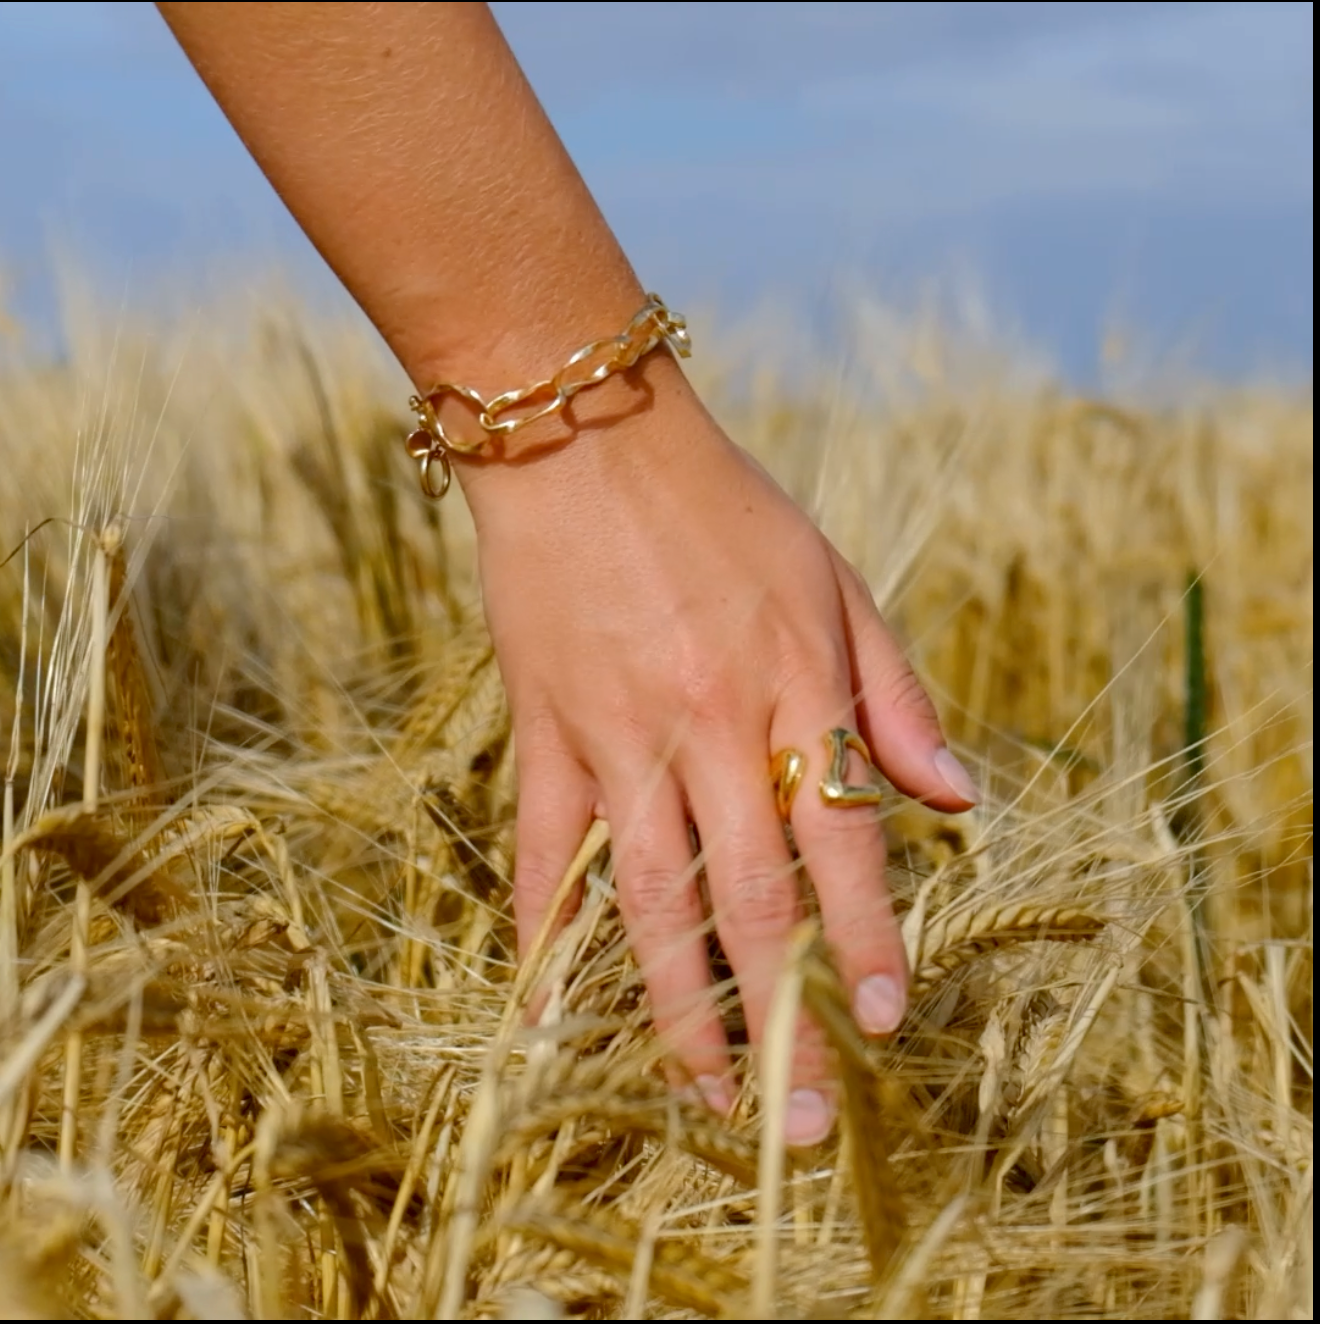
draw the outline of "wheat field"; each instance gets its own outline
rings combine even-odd
[[[1117,385],[1101,399],[1079,398],[1006,348],[860,305],[846,371],[826,363],[790,394],[762,344],[700,333],[693,374],[732,434],[764,461],[865,574],[934,694],[953,740],[987,792],[977,811],[946,820],[889,796],[890,871],[916,984],[905,1027],[882,1045],[858,1037],[816,929],[804,925],[787,957],[771,1040],[727,1123],[668,1093],[612,894],[607,828],[598,824],[571,870],[587,901],[565,934],[514,965],[509,883],[515,790],[505,698],[481,622],[471,532],[461,501],[423,503],[400,444],[406,387],[359,321],[235,296],[180,318],[69,313],[69,353],[53,361],[14,336],[0,366],[0,757],[6,758],[0,909],[0,1314],[8,1318],[1312,1318],[1312,403],[1310,389],[1189,387],[1161,400]],[[838,1136],[806,1155],[775,1144],[776,1089],[796,1005],[815,1012],[837,1052],[845,1092]]]

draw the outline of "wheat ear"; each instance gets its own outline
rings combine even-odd
[[[1037,941],[1084,942],[1094,939],[1105,927],[1105,921],[1081,909],[1024,904],[973,910],[961,907],[955,914],[941,913],[929,921],[922,936],[921,953],[913,978],[914,989],[919,992],[927,990],[959,969],[984,955],[1026,942]]]

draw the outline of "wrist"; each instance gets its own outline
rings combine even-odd
[[[412,291],[406,324],[385,335],[422,394],[441,382],[460,383],[485,400],[551,377],[582,344],[619,333],[646,300],[646,294],[618,251],[611,254],[575,253],[571,264],[552,254],[541,254],[535,269],[510,273],[511,278],[490,282],[490,293],[473,308],[429,290]],[[437,326],[435,308],[450,309]]]
[[[453,455],[453,468],[480,532],[487,526],[521,518],[527,510],[582,510],[599,501],[615,499],[656,481],[667,467],[689,462],[694,452],[722,437],[671,352],[661,347],[630,368],[578,393],[561,412],[529,424],[497,447],[477,455]]]
[[[558,355],[558,367],[547,374],[544,357],[524,348],[538,338],[520,323],[510,333],[516,337],[483,356],[469,345],[464,354],[438,354],[429,360],[432,385],[410,401],[419,423],[407,439],[408,452],[419,464],[423,493],[439,499],[457,474],[474,510],[487,491],[524,491],[528,483],[520,471],[535,469],[539,483],[562,482],[568,473],[577,484],[592,475],[597,484],[626,484],[637,469],[637,457],[614,453],[620,436],[647,432],[646,421],[661,415],[667,422],[661,431],[682,437],[694,424],[710,423],[676,361],[690,352],[685,321],[652,294],[627,318],[614,320],[618,329]],[[486,383],[510,363],[528,362],[535,356],[541,360],[536,369],[521,369],[523,386],[491,389]],[[582,453],[575,462],[550,463],[556,453],[570,449]]]

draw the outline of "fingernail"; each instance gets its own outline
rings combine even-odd
[[[942,749],[935,754],[933,762],[935,769],[946,784],[960,799],[973,805],[980,804],[980,795],[978,789],[967,771],[949,749]]]
[[[873,1034],[888,1034],[896,1030],[901,1022],[906,1006],[906,1000],[901,987],[894,979],[886,975],[874,975],[863,980],[857,988],[854,1001],[854,1010],[857,1021],[866,1032]]]
[[[701,1100],[713,1111],[721,1115],[726,1115],[732,1110],[733,1102],[728,1086],[718,1077],[711,1075],[703,1075],[696,1078],[694,1083]]]
[[[824,1095],[814,1090],[800,1089],[789,1094],[785,1132],[785,1138],[791,1146],[808,1146],[818,1144],[828,1135],[833,1124],[834,1108]]]

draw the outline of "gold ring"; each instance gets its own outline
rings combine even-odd
[[[876,772],[868,747],[859,735],[844,729],[836,728],[827,733],[824,739],[830,754],[829,772],[819,785],[822,802],[829,807],[851,807],[876,805],[882,802],[882,792],[874,783],[860,786],[848,785],[843,779],[846,772],[848,751],[861,755],[872,774]]]
[[[859,754],[872,772],[876,771],[869,749],[859,734],[837,727],[823,737],[829,757],[828,771],[819,784],[820,799],[825,806],[842,808],[876,805],[882,802],[882,792],[874,783],[865,785],[849,785],[844,781],[849,751]],[[788,823],[795,797],[806,771],[806,758],[798,749],[786,748],[775,755],[771,763],[770,773],[776,799],[776,807],[782,819]]]
[[[775,792],[777,808],[781,818],[788,823],[794,798],[805,773],[806,757],[797,749],[785,749],[775,756],[771,764],[771,777]]]

